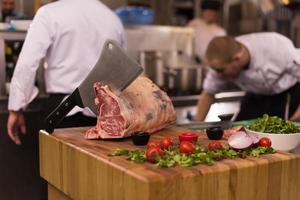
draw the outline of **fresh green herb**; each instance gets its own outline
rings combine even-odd
[[[180,154],[176,155],[174,159],[176,162],[177,163],[181,166],[182,166],[186,167],[195,165],[195,160],[193,159],[191,155],[193,154],[189,155],[191,156],[184,154]]]
[[[258,157],[263,154],[275,153],[276,151],[271,147],[264,147],[250,148],[246,150],[240,151],[236,151],[225,145],[223,149],[219,149],[211,151],[206,147],[202,147],[196,144],[196,151],[193,153],[188,155],[186,154],[181,154],[177,148],[170,148],[169,150],[165,150],[163,156],[158,158],[158,163],[157,161],[156,166],[160,167],[165,168],[173,167],[177,165],[187,167],[196,165],[200,164],[213,165],[217,161],[224,159],[233,159],[237,157],[244,158],[248,156],[254,157]],[[133,150],[131,151],[123,149],[116,149],[114,153],[108,155],[113,156],[125,156],[126,159],[132,161],[136,163],[143,163],[146,161],[145,150]]]
[[[212,165],[213,163],[213,156],[210,155],[205,152],[205,148],[199,147],[201,146],[196,146],[196,152],[192,154],[186,155],[188,154],[182,154],[177,150],[169,150],[164,152],[164,156],[162,156],[159,160],[157,164],[157,166],[162,167],[172,167],[176,165],[177,164],[181,166],[185,166],[186,167],[195,165],[199,164],[203,164]]]
[[[260,155],[273,153],[277,152],[271,147],[258,147],[254,149],[250,149],[246,150],[246,154],[249,156],[254,157],[259,157]]]
[[[129,150],[123,149],[121,149],[117,148],[114,153],[110,154],[107,155],[112,156],[123,156],[123,155],[127,156],[129,154]]]
[[[227,152],[225,149],[223,152],[225,157],[231,159],[233,159],[237,157],[238,156],[238,152],[232,149],[228,149]]]
[[[285,120],[279,117],[275,116],[270,116],[266,114],[264,114],[262,118],[258,118],[253,124],[248,126],[249,129],[254,131],[268,133],[288,134],[291,133],[300,133],[300,126],[297,126],[293,123],[291,121]]]
[[[213,165],[214,163],[214,158],[215,156],[211,154],[208,153],[210,152],[199,152],[201,153],[197,153],[191,154],[191,158],[194,160],[194,164],[202,164]]]
[[[166,168],[173,167],[175,166],[176,162],[174,159],[175,155],[174,157],[169,157],[163,156],[163,157],[158,159],[158,163],[156,165],[160,167]]]
[[[180,154],[178,150],[174,149],[169,148],[171,149],[164,151],[164,155],[160,158],[158,159],[158,163],[156,164],[157,166],[166,168],[175,166],[176,163],[175,158],[176,156]]]
[[[135,150],[131,151],[124,149],[119,149],[117,148],[114,153],[110,154],[107,155],[112,156],[125,156],[126,159],[132,161],[136,163],[144,163],[146,160],[145,151],[141,150]]]
[[[135,151],[130,151],[128,155],[127,154],[126,159],[132,161],[136,163],[144,163],[146,160],[145,151],[141,150],[133,150]]]

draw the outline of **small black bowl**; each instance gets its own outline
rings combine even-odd
[[[218,115],[219,119],[222,121],[229,121],[233,118],[234,114],[220,114],[222,115]]]
[[[134,145],[141,146],[146,145],[148,143],[150,136],[151,135],[147,132],[141,131],[139,131],[132,134],[132,140],[134,144]]]
[[[222,128],[218,126],[219,127],[213,127],[209,128],[206,130],[207,136],[210,140],[218,140],[222,139],[224,132]]]

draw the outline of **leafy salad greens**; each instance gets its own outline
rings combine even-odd
[[[300,133],[300,126],[295,125],[293,122],[286,120],[283,119],[277,116],[270,116],[266,114],[264,114],[262,118],[258,118],[253,124],[247,126],[248,129],[259,132],[270,133],[285,134]]]
[[[164,151],[164,155],[158,158],[158,163],[157,161],[156,166],[160,167],[165,168],[175,167],[177,165],[185,167],[194,166],[199,164],[212,165],[217,161],[224,159],[233,159],[238,157],[242,158],[246,158],[248,156],[255,157],[259,157],[260,155],[273,153],[277,152],[271,147],[265,147],[249,148],[245,150],[241,151],[237,151],[226,146],[221,149],[216,150],[212,151],[206,147],[202,147],[196,144],[196,151],[193,153],[188,155],[179,153],[178,148],[173,148]],[[135,163],[143,163],[147,162],[144,150],[135,150],[119,149],[117,148],[114,153],[108,154],[110,156],[123,156],[127,159]]]

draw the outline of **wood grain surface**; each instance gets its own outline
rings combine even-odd
[[[136,149],[145,147],[138,147],[133,145],[130,139],[112,140],[85,140],[83,136],[87,128],[70,128],[66,129],[57,129],[51,136],[41,130],[40,135],[40,174],[47,181],[72,199],[77,200],[112,200],[116,199],[129,200],[153,199],[158,200],[178,200],[185,199],[192,200],[196,199],[213,200],[300,200],[300,155],[283,152],[279,152],[274,154],[264,155],[259,158],[249,158],[243,159],[239,158],[232,160],[228,159],[218,162],[212,166],[200,165],[189,167],[159,168],[150,163],[138,164],[128,161],[121,157],[110,157],[106,155],[112,152],[117,148]],[[180,133],[187,130],[173,126],[158,132],[150,137],[154,140],[158,140],[166,136],[177,138]],[[205,145],[209,142],[205,134],[199,132],[199,143]]]
[[[61,191],[56,188],[50,184],[48,184],[48,200],[72,200]]]

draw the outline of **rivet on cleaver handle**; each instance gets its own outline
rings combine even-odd
[[[45,129],[48,133],[52,133],[54,130],[54,129],[64,118],[76,105],[82,107],[81,99],[78,88],[74,91],[74,92],[56,107],[54,111],[51,112],[47,117],[45,123]]]

